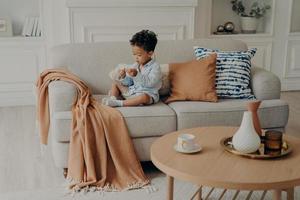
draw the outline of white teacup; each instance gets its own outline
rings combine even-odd
[[[178,148],[183,150],[190,151],[194,149],[195,147],[195,136],[191,134],[183,133],[185,134],[180,134],[177,139],[177,146]]]

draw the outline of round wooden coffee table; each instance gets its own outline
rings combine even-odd
[[[266,160],[260,160],[247,158],[226,152],[220,145],[220,140],[225,137],[229,137],[233,135],[238,127],[202,127],[200,128],[186,129],[170,133],[161,137],[155,141],[151,147],[151,159],[155,166],[167,175],[168,187],[167,200],[173,200],[173,192],[174,178],[194,183],[200,187],[196,195],[198,199],[201,199],[201,186],[217,187],[218,188],[242,190],[273,190],[273,199],[281,199],[281,191],[286,190],[288,199],[294,199],[294,187],[300,184],[300,139],[288,135],[284,135],[284,139],[292,146],[293,150],[289,155],[281,158]],[[193,154],[184,154],[175,151],[173,147],[177,140],[177,136],[182,133],[190,133],[195,135],[197,142],[204,148],[200,152]]]

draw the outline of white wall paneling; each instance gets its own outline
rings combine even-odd
[[[138,8],[143,7],[153,7],[151,6],[160,7],[189,7],[191,6],[196,7],[197,5],[197,0],[183,0],[185,1],[179,0],[163,0],[165,1],[157,0],[150,0],[152,1],[146,0],[66,0],[66,3],[67,7],[119,7],[134,7]]]
[[[296,40],[290,39],[287,44],[287,53],[286,57],[285,78],[300,78],[300,39]]]
[[[119,40],[124,41],[128,41],[130,37],[131,38],[134,33],[140,30],[145,29],[145,26],[111,26],[107,25],[109,26],[85,26],[83,29],[84,41],[87,42],[111,41],[117,41]],[[183,25],[173,26],[159,26],[155,25],[153,26],[147,26],[147,28],[154,31],[159,35],[159,39],[162,40],[173,40],[184,39],[184,27]]]
[[[45,65],[45,56],[46,52],[44,46],[39,44],[24,44],[21,46],[13,42],[5,45],[0,45],[0,55],[1,65],[0,65],[2,69],[0,75],[0,106],[21,105],[33,104],[34,102],[33,87],[36,80],[40,71]]]
[[[66,1],[64,0],[46,0],[45,3],[44,11],[45,17],[45,29],[47,29],[47,39],[48,47],[50,48],[56,45],[58,45],[64,43],[69,43],[70,41],[70,25],[69,14],[69,10],[66,6]]]
[[[182,1],[170,0],[162,2],[157,0],[155,1],[141,1],[127,0],[124,4],[124,1],[112,1],[70,0],[66,2],[69,9],[70,33],[70,38],[71,42],[84,42],[107,41],[126,41],[137,31],[148,28],[154,31],[158,34],[159,39],[189,39],[194,37],[194,24],[195,8],[197,5],[197,0]]]
[[[34,104],[35,100],[34,99],[33,87],[38,75],[42,68],[45,68],[46,64],[46,35],[44,31],[43,14],[44,16],[44,2],[49,0],[0,0],[0,13],[11,18],[13,27],[13,37],[0,37],[0,67],[1,71],[0,76],[0,106],[10,106]],[[31,17],[39,15],[42,27],[42,37],[26,37],[20,36],[24,24],[25,18],[29,16]]]
[[[282,90],[300,90],[300,76],[299,65],[297,61],[299,62],[299,58],[300,30],[297,33],[297,29],[294,23],[300,20],[297,20],[297,15],[293,12],[299,12],[300,8],[298,7],[294,8],[298,0],[289,0],[283,1],[277,0],[278,6],[276,10],[275,22],[274,41],[272,56],[272,71],[280,77],[282,85]]]
[[[252,63],[257,66],[261,67],[269,71],[271,70],[271,66],[272,56],[271,58],[272,52],[272,41],[249,41],[245,40],[248,46],[248,48],[257,48],[257,51],[255,55],[252,60]]]

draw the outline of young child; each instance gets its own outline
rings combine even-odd
[[[109,97],[103,99],[102,103],[111,107],[124,106],[150,105],[159,101],[159,95],[158,91],[162,84],[162,76],[159,64],[152,58],[157,42],[157,38],[155,33],[151,31],[147,30],[143,30],[135,34],[134,34],[130,42],[132,49],[133,56],[136,62],[132,66],[120,68],[118,72],[118,80],[114,81],[112,85]],[[125,100],[119,100],[119,96],[120,97]]]

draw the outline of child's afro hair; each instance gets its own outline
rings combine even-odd
[[[137,46],[143,48],[146,52],[154,51],[155,48],[157,43],[157,36],[153,31],[147,30],[143,30],[139,32],[138,32],[132,36],[131,41],[130,39],[130,44],[133,46]]]

